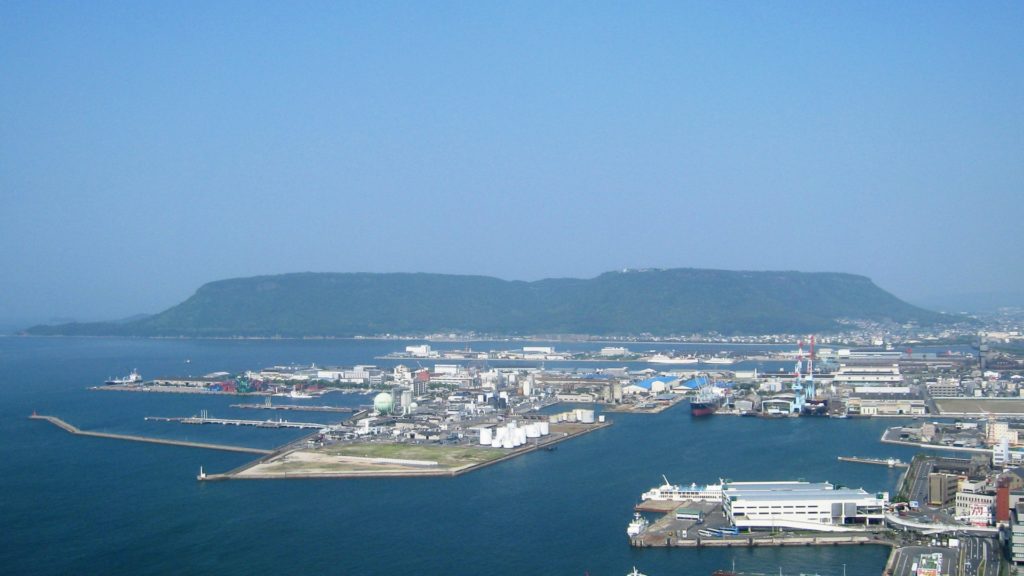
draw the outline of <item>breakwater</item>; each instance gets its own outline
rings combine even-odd
[[[84,431],[54,416],[32,414],[29,418],[35,420],[41,420],[46,421],[72,434],[76,435],[148,443],[215,450],[256,454],[272,454],[270,450],[218,444],[156,438],[140,436],[99,432]]]

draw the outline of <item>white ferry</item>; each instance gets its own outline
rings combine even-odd
[[[697,501],[718,502],[722,501],[722,484],[699,486],[695,483],[687,487],[679,485],[672,485],[663,474],[664,484],[654,488],[642,494],[641,499],[645,501],[649,500],[658,501]]]
[[[646,362],[660,364],[694,364],[698,362],[697,357],[687,356],[678,356],[674,357],[663,354],[656,354],[640,359]]]
[[[649,521],[639,513],[634,513],[634,519],[629,524],[627,528],[627,535],[631,538],[640,534],[649,526]]]
[[[134,385],[141,384],[143,380],[141,376],[136,370],[133,370],[128,376],[121,378],[114,378],[108,379],[105,383],[105,385]]]

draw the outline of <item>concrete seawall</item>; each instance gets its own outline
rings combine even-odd
[[[121,440],[157,444],[226,451],[266,455],[273,451],[261,449],[227,445],[195,442],[110,433],[84,431],[56,417],[32,414],[29,419],[46,421],[72,434],[76,435]]]

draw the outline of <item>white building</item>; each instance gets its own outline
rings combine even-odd
[[[787,528],[793,529],[827,531],[844,531],[857,529],[857,525],[880,524],[884,522],[884,511],[888,503],[888,492],[870,493],[862,489],[836,488],[831,483],[785,482],[740,482],[723,484],[723,497],[725,512],[737,528],[758,529]]]
[[[851,363],[840,363],[840,368],[833,376],[833,383],[837,386],[874,386],[879,387],[902,386],[903,378],[900,372],[898,363],[880,362],[861,362]]]
[[[415,357],[426,358],[431,357],[431,349],[430,345],[424,344],[423,345],[411,346],[406,346],[405,350],[408,355]]]

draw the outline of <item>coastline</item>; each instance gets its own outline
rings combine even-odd
[[[527,445],[494,459],[453,468],[424,470],[406,469],[324,472],[312,472],[246,473],[251,469],[263,464],[268,464],[299,450],[295,449],[286,449],[249,463],[228,472],[219,474],[206,474],[196,478],[200,481],[246,480],[328,479],[416,477],[455,477],[527,454],[611,426],[613,422],[607,421],[556,437],[545,442]]]

